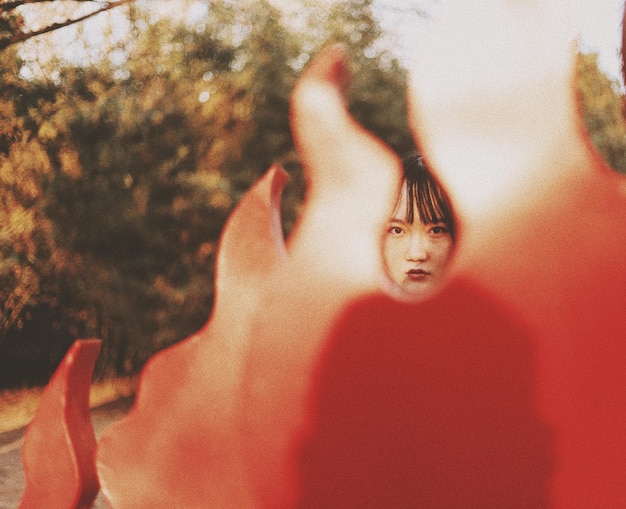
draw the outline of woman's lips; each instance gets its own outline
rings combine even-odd
[[[430,274],[430,273],[423,269],[419,268],[417,269],[411,269],[406,273],[408,278],[413,281],[420,281],[426,279]]]

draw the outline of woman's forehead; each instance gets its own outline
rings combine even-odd
[[[396,202],[392,215],[393,219],[401,220],[406,221],[408,218],[408,195],[406,186],[406,182],[402,185],[402,189]],[[414,208],[414,212],[417,212],[417,209],[413,203]]]
[[[413,202],[409,209],[409,195],[406,180],[402,186],[398,199],[393,210],[392,219],[409,223],[412,215],[414,221],[416,217],[423,223],[432,223],[445,222],[445,215],[433,192],[429,193],[429,199],[425,200],[428,203],[418,203],[419,197],[418,193],[413,193]]]

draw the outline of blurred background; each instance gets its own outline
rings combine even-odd
[[[349,92],[350,108],[357,119],[402,155],[414,147],[407,127],[404,95],[410,44],[419,44],[419,28],[434,17],[441,0],[403,1],[383,0],[143,0],[110,2],[58,0],[41,3],[0,1],[0,389],[44,385],[75,338],[97,337],[104,341],[95,376],[101,379],[136,374],[151,355],[197,331],[209,318],[213,299],[213,273],[217,242],[227,216],[247,189],[276,161],[291,175],[283,199],[283,224],[287,235],[297,218],[305,187],[289,129],[289,95],[296,79],[313,55],[331,41],[343,41],[349,48],[351,63],[357,71]],[[598,16],[600,30],[581,37],[577,81],[585,122],[596,147],[616,172],[626,172],[626,135],[623,94],[619,65],[621,2],[610,0],[607,17]]]

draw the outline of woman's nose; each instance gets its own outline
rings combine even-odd
[[[425,261],[428,257],[428,241],[423,235],[415,233],[409,237],[409,242],[407,247],[406,256],[407,261]]]

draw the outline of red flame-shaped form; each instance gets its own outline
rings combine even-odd
[[[424,44],[416,49],[409,96],[411,122],[420,150],[447,189],[458,213],[459,237],[447,284],[429,301],[413,303],[400,299],[382,270],[380,236],[399,184],[399,162],[389,149],[355,123],[346,110],[343,91],[348,80],[341,48],[329,48],[311,63],[292,94],[292,128],[309,183],[303,214],[294,232],[285,244],[279,225],[278,206],[285,175],[273,167],[238,206],[225,228],[218,256],[215,309],[207,325],[194,336],[156,356],[144,370],[136,403],[129,416],[109,429],[98,443],[98,472],[104,494],[114,508],[203,507],[360,507],[601,508],[626,506],[626,340],[626,183],[606,166],[590,144],[580,118],[574,90],[574,34],[563,18],[567,2],[481,1],[449,3]]]
[[[34,418],[28,427],[22,452],[26,481],[26,487],[19,508],[72,508],[85,509],[91,507],[99,489],[95,465],[96,441],[90,419],[89,391],[93,369],[100,350],[100,340],[82,340],[73,344],[45,390]]]

